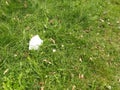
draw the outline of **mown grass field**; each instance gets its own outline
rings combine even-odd
[[[120,90],[120,0],[0,0],[0,90]],[[28,51],[28,44],[31,36],[38,34],[43,41],[43,45],[36,51]]]

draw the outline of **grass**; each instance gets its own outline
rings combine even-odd
[[[0,90],[119,90],[120,86],[120,41],[119,37],[120,35],[120,5],[119,0],[68,0],[21,0],[1,0],[0,3]],[[37,34],[42,38],[44,42],[38,51],[28,51],[28,43],[31,37]],[[56,52],[52,52],[55,48]]]

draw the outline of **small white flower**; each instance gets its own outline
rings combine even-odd
[[[61,46],[62,47],[64,47],[63,43]]]
[[[82,58],[80,58],[79,61],[82,62]]]
[[[43,40],[40,39],[39,35],[34,35],[36,36],[33,36],[29,42],[29,50],[38,50],[40,45],[42,45],[43,41]]]
[[[53,49],[53,52],[56,52],[56,49]]]

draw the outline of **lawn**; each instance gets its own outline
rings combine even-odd
[[[120,90],[120,37],[120,4],[119,0],[0,0],[0,90]],[[42,47],[40,46],[39,50],[29,50],[29,41],[31,37],[38,34],[43,41]]]

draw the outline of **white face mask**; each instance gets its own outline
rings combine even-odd
[[[33,36],[29,42],[29,50],[38,50],[40,45],[42,45],[43,41],[43,40],[40,39],[39,35],[34,35],[36,36]]]

